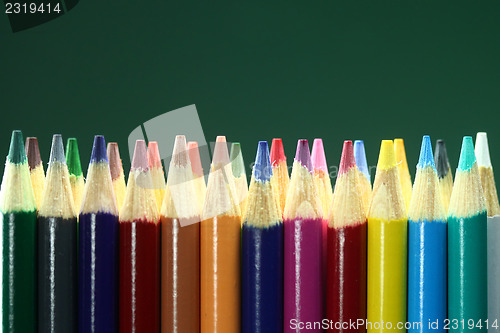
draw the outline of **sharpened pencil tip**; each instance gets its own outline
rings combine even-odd
[[[117,143],[115,142],[109,142],[107,148],[107,154],[110,167],[110,169],[112,180],[115,180],[119,178],[122,172],[122,164],[119,152],[119,148]]]
[[[171,161],[172,165],[175,165],[181,167],[185,167],[188,163],[189,159],[187,147],[186,139],[184,135],[177,135],[175,139],[174,144],[173,153]]]
[[[62,136],[61,134],[57,134],[53,135],[52,143],[50,156],[49,163],[55,162],[59,162],[64,164],[67,162],[66,161]]]
[[[245,167],[243,158],[241,150],[241,144],[237,142],[233,143],[232,142],[230,157],[233,175],[236,177],[240,177],[246,175]]]
[[[66,155],[66,160],[68,168],[69,174],[71,175],[80,176],[82,175],[82,171],[77,140],[76,138],[70,138],[67,140]]]
[[[160,168],[162,167],[160,154],[158,144],[158,142],[154,141],[149,141],[147,149],[148,162],[150,167]]]
[[[189,152],[189,157],[191,164],[194,176],[199,177],[203,176],[203,172],[204,173],[198,146],[198,142],[194,141],[189,141],[191,142],[188,142],[187,148]]]
[[[357,168],[364,174],[366,178],[370,181],[371,177],[369,171],[367,163],[364,141],[360,140],[355,140],[353,150],[354,148],[354,155]]]
[[[91,156],[91,163],[106,162],[108,162],[106,147],[105,140],[104,136],[100,135],[96,135],[94,138],[93,146]]]
[[[476,161],[472,137],[470,136],[464,136],[463,139],[461,151],[459,160],[459,164],[458,169],[461,171],[467,171],[471,169]]]
[[[255,162],[253,170],[253,175],[256,181],[264,182],[268,182],[272,176],[272,168],[267,141],[259,141]]]
[[[26,162],[27,159],[25,150],[23,136],[21,130],[14,130],[12,133],[8,156],[8,161],[13,164],[20,164]]]
[[[394,148],[395,152],[396,162],[401,168],[401,165],[404,169],[408,169],[408,167],[405,149],[404,142],[404,140],[400,138],[396,138],[395,140],[394,138]]]
[[[147,157],[147,153],[146,144],[144,140],[137,140],[136,142],[131,168],[132,170],[136,170],[145,171],[149,170],[149,166]]]
[[[423,136],[420,153],[418,165],[419,168],[423,168],[429,166],[435,167],[435,164],[432,149],[431,141],[429,135],[424,135],[426,136]]]
[[[386,170],[392,168],[396,166],[396,158],[395,153],[394,144],[392,140],[382,140],[377,167],[377,169]]]
[[[447,154],[445,141],[441,139],[436,140],[435,154],[434,152],[435,164],[438,176],[441,179],[447,176],[447,175],[450,171],[450,166],[448,156]]]
[[[353,150],[353,145],[352,141],[348,140],[347,140],[345,141],[344,141],[339,170],[339,175],[345,173],[351,169],[351,168],[356,166],[355,161]]]
[[[272,164],[275,165],[283,161],[286,161],[286,157],[284,152],[283,143],[281,138],[274,138],[272,141],[270,156]]]
[[[25,150],[30,170],[32,170],[38,166],[42,163],[41,157],[39,149],[38,141],[36,137],[29,137],[26,139]]]
[[[312,163],[314,171],[315,170],[321,170],[325,172],[328,172],[328,170],[324,148],[322,139],[316,138],[318,139],[314,139],[313,146],[311,154]]]
[[[295,161],[299,162],[301,165],[307,168],[309,172],[313,171],[311,158],[309,148],[308,141],[305,139],[300,139],[298,142],[296,152]]]
[[[488,168],[492,166],[491,163],[488,143],[487,134],[488,133],[482,132],[478,132],[476,136],[475,153],[478,165],[484,167],[489,167]]]
[[[216,140],[212,161],[212,166],[214,167],[227,164],[230,163],[229,154],[225,136],[218,136]]]

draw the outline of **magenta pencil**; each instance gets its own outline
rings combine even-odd
[[[322,265],[322,233],[323,215],[313,177],[313,169],[307,140],[299,140],[296,153],[284,214],[284,333],[305,331],[310,332],[322,332],[321,323],[323,312]]]

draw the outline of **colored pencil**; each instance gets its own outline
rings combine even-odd
[[[289,175],[286,157],[284,151],[283,146],[282,139],[278,138],[274,138],[272,142],[270,153],[270,157],[272,165],[273,171],[273,175],[271,181],[273,184],[272,186],[277,200],[282,213],[283,214],[285,207],[288,190],[289,182]]]
[[[79,296],[79,332],[118,332],[118,210],[114,193],[106,150],[105,140],[103,136],[95,136],[87,177],[82,199],[82,208],[79,217],[79,278],[78,282]]]
[[[322,285],[323,291],[326,287],[327,247],[327,230],[329,213],[333,198],[333,192],[327,165],[322,139],[314,139],[311,155],[311,159],[313,170],[313,177],[318,197],[320,201],[322,212],[322,220],[323,224],[322,231],[322,275]]]
[[[241,256],[241,242],[240,238],[241,224],[241,212],[237,200],[237,196],[225,137],[219,136],[216,141],[202,215],[200,244],[201,250],[201,333],[230,332],[239,332],[241,328],[240,294]]]
[[[203,208],[206,192],[206,185],[204,172],[200,156],[198,145],[197,141],[189,141],[187,146],[189,153],[189,157],[191,164],[195,185],[197,195],[198,199],[197,201],[200,206],[200,213]]]
[[[321,205],[314,182],[312,165],[307,140],[299,140],[293,166],[291,179],[284,214],[284,332],[298,332],[295,328],[297,322],[320,322],[323,316],[322,261],[322,233],[323,223]],[[322,332],[321,327],[316,327],[310,332]]]
[[[41,203],[42,196],[45,179],[44,169],[39,149],[38,141],[36,137],[27,137],[26,142],[25,148],[30,174],[31,182],[34,192],[37,208],[39,208]]]
[[[165,177],[163,169],[162,162],[159,151],[158,144],[156,141],[149,141],[147,151],[148,162],[153,183],[153,187],[155,195],[158,211],[160,211],[165,193]]]
[[[158,332],[160,328],[160,230],[159,216],[153,188],[152,179],[148,164],[145,140],[137,140],[136,143],[123,206],[119,215],[119,329],[120,333],[145,332]]]
[[[372,193],[371,178],[370,173],[367,162],[364,144],[363,140],[356,140],[354,143],[354,155],[359,176],[359,180],[362,191],[362,196],[364,205],[368,213],[371,200]]]
[[[395,154],[393,140],[383,140],[381,146],[374,184],[371,206],[368,215],[368,238],[367,289],[367,320],[372,323],[379,323],[367,327],[369,333],[386,331],[381,327],[382,320],[386,325],[391,325],[394,331],[402,332],[406,330],[396,328],[397,322],[404,322],[406,317],[407,257],[407,217],[404,199],[398,174],[398,169]]]
[[[435,150],[435,163],[439,180],[439,184],[441,196],[444,204],[445,212],[449,212],[448,211],[451,195],[453,188],[453,178],[444,140],[437,140]]]
[[[325,227],[328,219],[330,207],[331,207],[333,198],[333,192],[327,164],[322,139],[314,139],[313,146],[311,154],[312,165],[314,173],[314,181],[316,185],[318,195],[322,206],[323,218],[325,222]],[[325,231],[326,233],[326,226]]]
[[[117,203],[117,206],[120,212],[123,205],[124,200],[126,191],[126,186],[123,168],[122,163],[120,156],[118,144],[114,142],[110,142],[107,146],[107,153],[110,169],[114,191]]]
[[[200,231],[200,208],[185,138],[184,136],[176,136],[172,157],[169,168],[164,201],[161,213],[162,248],[161,299],[161,332],[166,333],[176,333],[191,332],[196,333],[200,331],[200,247],[199,243]]]
[[[61,135],[54,135],[51,150],[45,184],[38,216],[38,251],[38,332],[77,332],[78,313],[77,308],[78,303],[77,264],[77,219],[70,182],[70,177],[65,159],[63,141]]]
[[[70,177],[70,182],[74,200],[75,208],[77,215],[80,211],[82,198],[84,186],[84,179],[82,171],[77,140],[76,138],[69,138],[67,142],[66,151],[66,157],[67,165]]]
[[[481,328],[474,326],[471,330],[467,325],[471,319],[476,323],[480,320],[484,322],[487,318],[487,305],[488,301],[487,288],[487,213],[485,200],[482,188],[471,137],[465,136],[463,140],[459,163],[455,177],[455,183],[451,197],[448,215],[448,317],[450,321],[457,320],[460,324],[456,327],[451,327],[451,332],[481,332]],[[462,326],[462,319],[466,324]]]
[[[403,139],[394,139],[394,146],[399,175],[406,208],[406,211],[408,211],[411,200],[412,192],[412,182],[408,166],[405,149],[404,143]]]
[[[422,145],[413,188],[412,198],[408,214],[409,218],[408,263],[408,321],[421,323],[419,327],[412,325],[408,332],[412,333],[435,332],[444,332],[444,325],[447,313],[447,294],[446,290],[447,282],[447,235],[446,214],[443,202],[440,196],[439,181],[437,174],[429,136],[423,136]],[[430,329],[429,324],[437,321],[437,326]]]
[[[2,332],[36,332],[36,204],[31,182],[27,160],[24,147],[22,133],[18,131],[13,131],[1,187],[0,206],[0,222],[2,226],[2,252],[3,256],[2,265]]]
[[[232,143],[231,148],[230,158],[237,194],[238,198],[237,199],[239,203],[241,212],[241,216],[244,216],[246,208],[248,192],[248,186],[244,162],[240,143]]]
[[[487,240],[488,294],[488,318],[489,332],[498,330],[493,325],[498,326],[500,319],[500,288],[499,284],[500,274],[500,244],[497,242],[500,237],[500,208],[493,170],[491,163],[488,144],[487,134],[479,132],[476,137],[475,153],[477,160],[483,192],[486,200],[487,214]]]
[[[366,319],[366,263],[367,229],[366,208],[364,207],[363,194],[359,178],[366,176],[360,174],[355,163],[352,141],[344,141],[343,148],[332,207],[329,220],[328,231],[327,261],[326,316],[332,323],[343,322],[357,322],[357,319]],[[334,326],[329,326],[327,332],[339,332]],[[356,332],[365,332],[364,325]]]
[[[275,198],[271,183],[272,169],[267,141],[259,141],[248,198],[247,211],[242,227],[242,333],[283,332],[283,230],[282,215]]]

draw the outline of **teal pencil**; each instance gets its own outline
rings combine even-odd
[[[467,136],[463,138],[461,155],[455,177],[455,184],[451,196],[448,214],[448,316],[450,320],[450,328],[451,332],[469,333],[485,331],[485,321],[487,317],[487,306],[488,302],[487,283],[487,211],[474,151],[472,137]],[[477,325],[481,320],[482,328]]]

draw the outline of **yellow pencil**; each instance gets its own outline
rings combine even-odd
[[[403,195],[399,178],[393,141],[389,140],[382,141],[375,179],[371,205],[368,216],[368,250],[367,289],[367,320],[373,325],[367,324],[368,333],[383,332],[405,332],[405,328],[397,329],[397,322],[406,322],[407,262],[407,217]]]

